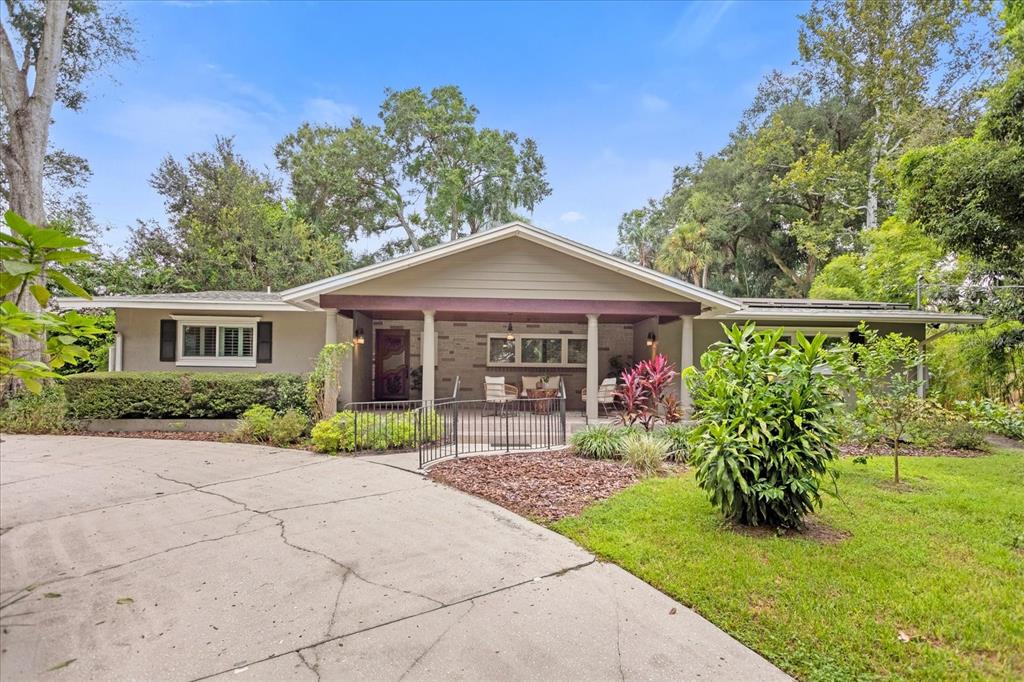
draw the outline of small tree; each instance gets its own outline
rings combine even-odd
[[[698,484],[729,519],[748,525],[766,525],[789,528],[802,526],[802,517],[820,505],[820,479],[834,476],[831,466],[838,452],[837,413],[841,405],[839,380],[823,368],[831,363],[834,354],[823,347],[826,337],[821,334],[810,340],[798,333],[795,345],[781,341],[782,330],[758,333],[752,323],[725,328],[727,341],[717,343],[701,356],[701,372],[691,367],[683,371],[693,399],[697,424],[690,434],[690,457]]]
[[[897,333],[882,335],[862,324],[858,329],[865,342],[853,348],[857,372],[852,377],[857,397],[856,417],[869,431],[887,440],[891,447],[894,460],[894,482],[900,483],[899,450],[901,441],[909,425],[927,411],[929,404],[918,395],[923,382],[916,378],[916,367],[925,360],[918,341]]]
[[[95,324],[97,319],[71,311],[63,314],[42,310],[25,309],[25,302],[31,300],[39,308],[45,307],[51,296],[50,291],[40,283],[44,278],[72,294],[88,298],[89,294],[62,272],[49,268],[54,265],[64,265],[91,258],[90,254],[80,249],[87,244],[84,240],[69,236],[58,230],[40,228],[31,224],[12,211],[8,211],[3,215],[11,233],[0,232],[0,258],[3,268],[0,272],[0,297],[9,297],[0,306],[0,404],[5,404],[17,382],[34,393],[39,393],[45,380],[61,378],[56,369],[81,362],[89,357],[89,351],[79,343],[82,339],[96,339],[106,332]],[[45,360],[37,360],[29,347],[24,343],[25,338],[45,345]]]
[[[652,359],[641,362],[622,372],[622,384],[616,392],[622,404],[617,414],[618,421],[627,426],[640,425],[646,431],[651,431],[658,422],[673,423],[681,420],[681,412],[678,401],[667,389],[678,375],[674,368],[663,355],[658,355]]]

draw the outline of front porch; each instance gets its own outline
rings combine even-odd
[[[321,304],[326,310],[327,342],[352,342],[354,350],[341,367],[340,405],[352,402],[450,399],[485,400],[485,377],[502,377],[521,399],[528,397],[527,390],[565,385],[567,423],[593,421],[604,415],[597,401],[598,386],[607,377],[617,377],[625,366],[666,350],[659,334],[668,336],[676,357],[692,364],[693,314],[679,314],[686,304],[655,302],[581,302],[510,299],[497,300],[465,299],[424,300],[416,297],[322,296]],[[361,308],[341,306],[363,303]],[[458,395],[453,394],[459,378]],[[671,334],[672,323],[679,331]],[[430,303],[431,309],[419,308]]]

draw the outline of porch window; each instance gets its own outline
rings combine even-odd
[[[504,334],[493,334],[488,337],[488,352],[487,365],[492,366],[508,365],[542,367],[586,367],[587,341],[584,335],[520,335],[511,341],[507,340]]]
[[[177,366],[188,366],[256,367],[255,351],[256,325],[259,318],[178,318],[179,325],[178,354]]]

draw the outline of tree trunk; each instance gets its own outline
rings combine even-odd
[[[48,142],[48,135],[63,49],[63,39],[69,8],[69,0],[52,0],[47,3],[37,60],[34,64],[24,64],[20,69],[5,28],[0,25],[0,93],[9,115],[9,137],[2,145],[2,160],[10,191],[10,209],[35,225],[46,225],[46,218],[43,197],[43,164]],[[43,359],[43,342],[15,336],[12,351],[14,356],[36,361]],[[20,305],[27,312],[37,312],[39,307],[33,296],[26,296]],[[27,75],[34,71],[34,83],[30,94]]]

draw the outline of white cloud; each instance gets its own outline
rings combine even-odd
[[[698,2],[688,5],[680,16],[672,30],[664,42],[666,46],[686,52],[691,52],[704,46],[715,30],[719,22],[733,4],[733,0],[728,0],[721,2]]]
[[[585,219],[584,214],[576,211],[568,211],[561,214],[560,219],[561,222],[569,223],[573,223],[581,221]]]
[[[666,111],[670,106],[668,102],[660,97],[649,93],[643,95],[640,99],[640,105],[643,110],[654,113]]]
[[[357,112],[354,106],[326,98],[318,97],[309,99],[305,102],[304,111],[304,118],[311,123],[346,125]]]

